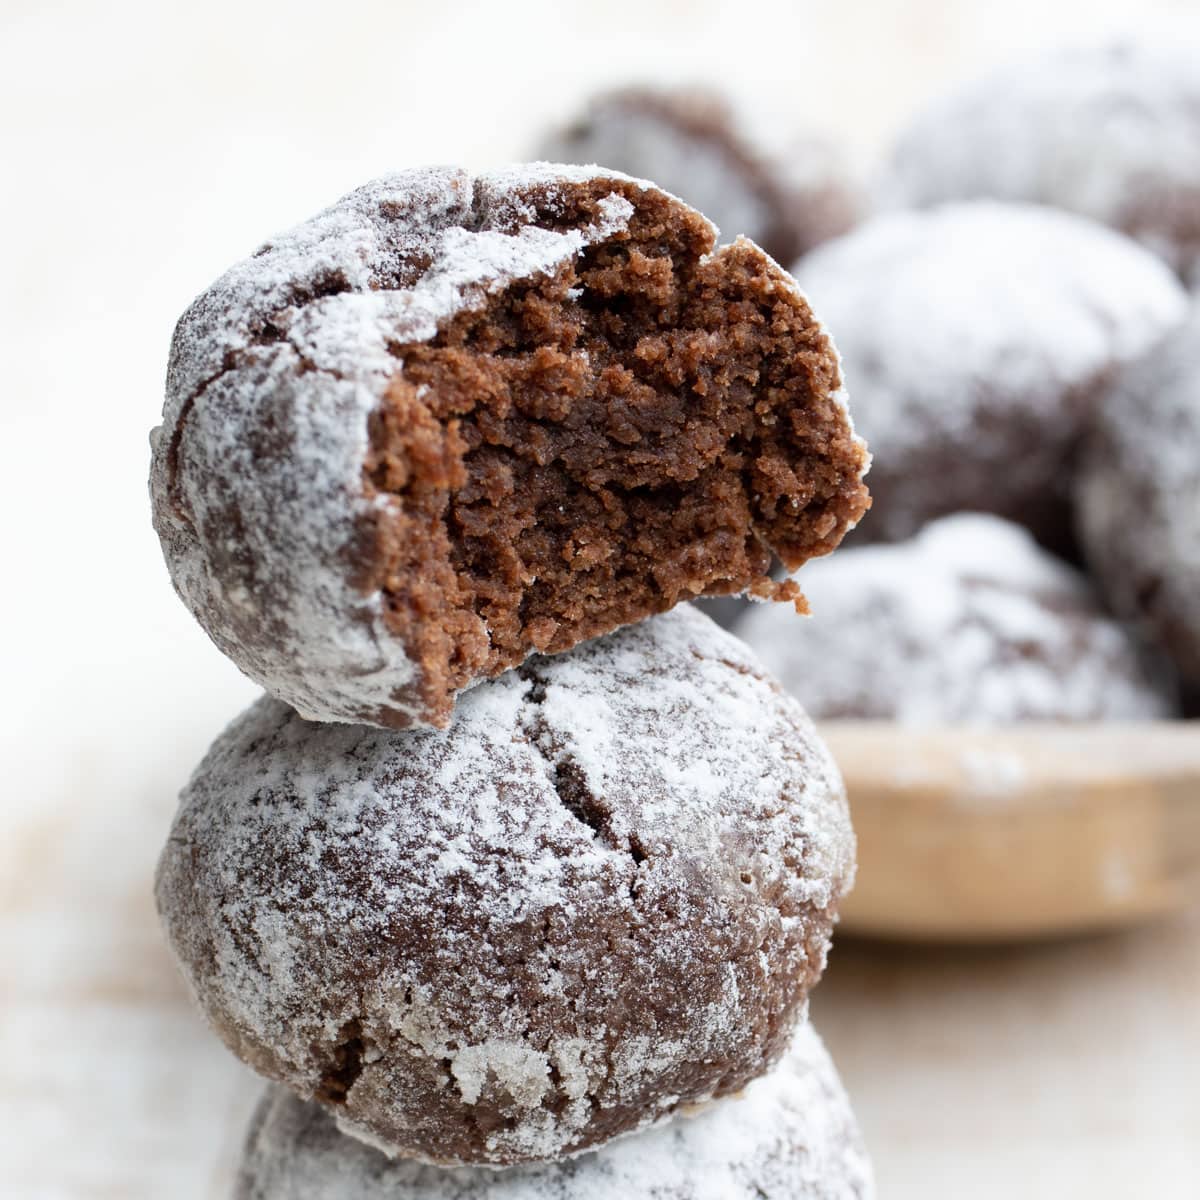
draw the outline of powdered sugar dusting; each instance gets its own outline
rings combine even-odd
[[[159,899],[170,940],[206,1012],[226,1040],[257,1068],[309,1095],[326,1087],[340,1047],[353,1042],[360,1060],[337,1114],[347,1129],[403,1152],[441,1161],[509,1162],[554,1159],[740,1086],[774,1063],[824,961],[833,909],[853,874],[853,841],[837,770],[797,705],[782,694],[743,645],[686,605],[676,611],[505,675],[468,692],[446,733],[308,724],[266,697],[225,731],[189,784],[160,867]]]
[[[1088,558],[1111,602],[1122,614],[1141,623],[1148,634],[1167,649],[1190,682],[1200,685],[1200,303],[1194,303],[1189,319],[1160,349],[1128,370],[1102,404],[1097,431],[1079,473],[1078,507],[1080,527]]]
[[[393,347],[432,336],[441,322],[516,280],[544,273],[625,228],[634,206],[618,192],[600,199],[598,219],[585,228],[546,228],[535,225],[530,191],[541,188],[543,203],[553,202],[554,188],[597,178],[644,186],[610,172],[535,164],[473,177],[454,168],[403,172],[370,183],[302,225],[273,240],[214,284],[181,318],[172,347],[163,424],[152,436],[156,523],[178,592],[224,651],[266,688],[312,719],[372,719],[385,705],[421,719],[407,691],[418,670],[383,622],[381,595],[358,593],[348,580],[347,551],[375,503],[363,494],[362,468],[368,445],[367,420],[399,366]]]
[[[1043,203],[1063,207],[1134,234],[1186,275],[1194,271],[1200,248],[1200,104],[1200,56],[1196,48],[1125,44],[1057,50],[1005,67],[944,97],[918,118],[899,140],[880,188],[884,204],[923,205],[980,197]]]
[[[794,269],[799,282],[836,336],[859,427],[875,451],[877,503],[866,528],[891,538],[909,536],[929,517],[950,507],[978,508],[988,501],[1000,515],[1013,516],[1053,492],[1106,372],[1143,352],[1184,316],[1186,294],[1163,265],[1126,239],[1080,218],[1043,208],[982,202],[881,216],[804,258]]]
[[[786,1058],[772,1074],[751,1084],[744,1095],[565,1163],[498,1171],[479,1169],[441,1170],[383,1156],[340,1135],[323,1110],[277,1088],[264,1097],[252,1123],[235,1194],[237,1200],[381,1200],[421,1196],[431,1200],[703,1200],[868,1200],[874,1193],[872,1174],[849,1103],[826,1051],[810,1025],[801,1025]]]
[[[890,719],[915,724],[1154,718],[1169,715],[1172,707],[1160,679],[1150,673],[1125,629],[1102,613],[1084,577],[1040,549],[1023,530],[989,516],[965,514],[936,521],[909,543],[849,549],[805,567],[804,579],[813,617],[801,618],[780,608],[755,607],[737,630],[816,717]]]

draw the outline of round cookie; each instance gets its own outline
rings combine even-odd
[[[1124,628],[1104,614],[1084,577],[1037,546],[1024,530],[993,517],[965,513],[934,522],[908,543],[849,548],[811,570],[809,587],[814,616],[810,620],[758,605],[737,630],[817,720],[874,719],[914,724],[996,724],[1023,721],[1089,721],[1160,718],[1172,714],[1169,686],[1142,657]]]
[[[1070,536],[1069,462],[1102,384],[1119,365],[1141,353],[1183,317],[1187,301],[1179,284],[1158,260],[1127,239],[1082,218],[1044,208],[979,202],[923,212],[884,214],[799,262],[796,276],[833,328],[855,402],[855,422],[873,447],[872,514],[863,527],[867,537],[892,541],[910,536],[930,519],[955,511],[991,512],[1027,525],[1047,546],[1064,547]]]
[[[1194,304],[1188,321],[1159,348],[1126,371],[1103,400],[1078,473],[1077,508],[1080,536],[1089,566],[1115,611],[1135,621],[1172,659],[1190,688],[1200,693],[1200,302]]]
[[[369,184],[235,266],[191,306],[174,333],[163,425],[154,434],[151,486],[156,526],[176,589],[207,632],[243,671],[307,718],[394,726],[447,724],[460,689],[519,664],[533,650],[551,654],[699,594],[743,591],[793,600],[799,591],[768,576],[773,553],[792,567],[833,548],[866,508],[865,449],[851,432],[836,353],[789,276],[748,241],[714,250],[714,230],[701,215],[650,185],[606,172],[540,164],[476,176],[452,168],[404,172]]]
[[[659,89],[627,87],[594,95],[578,117],[543,140],[538,155],[556,161],[593,163],[650,179],[704,212],[728,238],[742,234],[759,244],[780,262],[787,263],[823,241],[854,226],[862,205],[847,168],[833,144],[809,135],[780,140],[767,136],[776,124],[763,121],[755,126],[722,95],[704,88]]]
[[[749,1200],[869,1200],[874,1194],[872,1173],[853,1112],[832,1062],[815,1031],[806,1023],[800,1027],[784,1061],[770,1075],[751,1084],[743,1096],[715,1104],[701,1112],[567,1161],[500,1171],[484,1168],[443,1169],[386,1156],[343,1136],[325,1111],[276,1087],[262,1099],[252,1119],[232,1200],[493,1200]]]
[[[585,1149],[711,1098],[735,1093],[778,1061],[824,963],[836,905],[852,876],[854,845],[840,776],[805,715],[738,640],[687,605],[559,656],[538,659],[466,693],[447,732],[311,724],[266,696],[226,729],[190,780],[159,867],[156,893],[169,941],[205,1013],[230,1048],[257,1071],[329,1106],[343,1128],[404,1155],[445,1164],[544,1161]]]
[[[944,97],[919,116],[898,140],[880,187],[882,203],[914,207],[984,197],[1051,205],[1085,215],[1138,238],[1185,275],[1194,275],[1200,254],[1200,57],[1194,49],[1132,44],[1058,50],[1000,69]]]

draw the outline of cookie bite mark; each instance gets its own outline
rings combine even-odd
[[[192,305],[177,326],[150,474],[155,523],[177,592],[213,640],[246,674],[308,719],[398,727],[448,724],[457,692],[541,650],[555,652],[693,596],[743,591],[795,601],[795,585],[770,580],[773,555],[793,566],[834,546],[868,503],[861,479],[867,458],[842,404],[837,355],[788,275],[748,242],[713,251],[715,231],[699,213],[647,183],[602,170],[541,163],[474,176],[449,167],[405,172],[365,185],[227,272]]]
[[[763,598],[800,601],[796,583],[772,581],[768,572],[776,556],[791,569],[834,548],[869,503],[861,480],[866,458],[842,407],[837,356],[788,276],[749,241],[712,252],[712,229],[699,215],[662,193],[625,189],[635,208],[625,227],[550,271],[519,279],[444,324],[435,337],[394,347],[398,369],[372,419],[363,483],[370,497],[381,499],[375,573],[390,631],[414,648],[423,678],[423,702],[438,724],[448,720],[455,694],[474,679],[512,668],[532,652],[553,653],[696,596],[750,591]],[[595,223],[615,181],[600,178],[576,185],[541,219],[578,227]]]

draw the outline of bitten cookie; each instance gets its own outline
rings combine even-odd
[[[898,140],[880,188],[884,204],[919,206],[983,197],[1048,204],[1085,215],[1140,239],[1184,275],[1195,275],[1200,252],[1200,57],[1193,48],[1123,44],[1052,51],[1001,69],[946,96],[924,112]]]
[[[440,1169],[384,1155],[341,1134],[328,1113],[278,1087],[263,1097],[252,1119],[234,1192],[234,1200],[489,1200],[847,1200],[867,1200],[874,1195],[872,1172],[852,1110],[832,1062],[815,1032],[807,1023],[800,1027],[785,1059],[772,1074],[751,1084],[744,1096],[719,1103],[703,1112],[568,1161],[499,1171],[483,1168]]]
[[[1085,219],[1043,208],[982,202],[878,217],[797,264],[797,276],[834,331],[855,400],[855,418],[876,456],[871,478],[874,506],[862,532],[869,538],[895,540],[910,536],[928,520],[957,510],[989,512],[1026,524],[1046,545],[1065,546],[1070,538],[1070,460],[1103,385],[1114,370],[1146,349],[1182,318],[1187,306],[1182,287],[1158,260],[1127,239]]]
[[[812,136],[771,137],[779,122],[753,124],[718,93],[702,88],[659,89],[628,87],[593,96],[582,113],[564,127],[548,135],[541,144],[539,155],[558,161],[593,163],[650,179],[704,212],[729,239],[744,234],[784,264],[822,242],[847,231],[857,220],[862,205],[846,165],[833,145]]]
[[[1174,711],[1168,679],[1145,660],[1125,629],[1104,614],[1084,577],[1039,548],[1024,530],[986,515],[964,514],[936,521],[906,544],[852,547],[810,571],[809,584],[815,615],[809,619],[756,605],[737,630],[816,719],[883,719],[915,724],[994,724],[1028,720],[1083,721],[1159,718]]]
[[[1094,435],[1090,438],[1080,471],[1077,508],[1081,538],[1089,565],[1114,609],[1137,623],[1172,658],[1189,687],[1200,692],[1200,306],[1194,305],[1189,320],[1160,347],[1124,373],[1101,405]]]
[[[445,1164],[530,1162],[575,1153],[714,1097],[735,1093],[778,1061],[823,968],[835,908],[852,875],[854,846],[840,776],[806,717],[743,645],[688,605],[556,657],[538,658],[465,694],[449,731],[393,731],[306,722],[277,701],[264,697],[223,733],[189,782],[159,868],[156,891],[168,939],[203,1009],[229,1047],[256,1070],[331,1108],[343,1128],[406,1156]]]
[[[768,577],[773,553],[793,567],[836,546],[867,505],[864,447],[851,431],[835,351],[789,276],[746,240],[714,251],[714,230],[701,215],[648,184],[605,172],[539,164],[474,177],[452,168],[405,172],[371,183],[260,250],[215,283],[184,315],[174,335],[162,427],[154,433],[151,487],[156,525],[176,589],[207,632],[244,672],[308,718],[394,726],[446,724],[460,689],[519,664],[530,652],[554,653],[700,594],[742,591],[788,599],[799,592]]]

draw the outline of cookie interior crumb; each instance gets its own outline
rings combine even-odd
[[[835,359],[809,310],[757,248],[744,241],[707,256],[711,233],[701,218],[659,194],[639,205],[625,239],[595,244],[554,272],[510,284],[480,309],[457,315],[432,340],[394,348],[401,366],[371,424],[364,483],[369,495],[391,494],[404,502],[381,507],[371,585],[385,594],[388,624],[417,651],[429,709],[448,719],[452,693],[480,676],[496,676],[535,651],[552,653],[695,596],[749,592],[803,604],[795,583],[768,577],[774,555],[790,568],[832,549],[868,504],[860,478],[865,454],[838,407]],[[571,195],[583,221],[611,187],[602,181]]]

